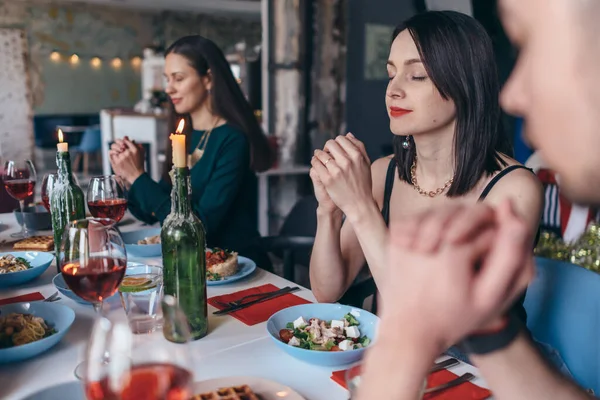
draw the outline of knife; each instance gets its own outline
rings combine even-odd
[[[263,297],[259,299],[252,301],[244,303],[240,305],[230,307],[214,312],[213,311],[213,315],[222,315],[237,311],[262,302],[273,299],[280,296],[300,290],[300,287],[293,287],[286,291],[280,291],[269,296]]]
[[[458,360],[454,358],[450,358],[448,359],[435,364],[430,370],[429,373],[433,373],[459,364]]]

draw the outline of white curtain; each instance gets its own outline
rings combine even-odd
[[[0,29],[0,156],[2,163],[8,159],[31,159],[33,151],[33,127],[31,98],[29,94],[29,82],[27,70],[28,50],[25,31],[17,29]]]

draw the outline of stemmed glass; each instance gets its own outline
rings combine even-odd
[[[119,232],[115,227],[115,222],[109,219],[93,218],[70,221],[65,227],[58,257],[61,272],[66,284],[76,295],[93,304],[95,310],[101,317],[103,301],[115,294],[126,272],[127,257],[124,243]],[[77,369],[76,375],[81,376]]]
[[[58,180],[58,173],[46,173],[43,178],[41,191],[42,201],[44,206],[48,212],[51,212],[50,207],[50,198],[55,184]],[[71,175],[76,185],[78,185],[78,181],[75,175]]]
[[[165,399],[186,400],[192,398],[193,366],[189,344],[191,339],[188,322],[172,296],[165,296],[162,305],[165,323],[162,330],[146,335],[133,335],[126,321],[106,318],[99,319],[95,325],[88,346],[85,376],[84,376],[86,399],[91,400],[111,399],[128,400],[161,400]],[[111,355],[109,362],[105,362],[104,355],[108,351]]]
[[[31,160],[18,161],[10,160],[5,163],[2,175],[3,181],[7,192],[10,196],[19,201],[21,213],[24,213],[25,201],[28,197],[33,196],[36,180],[36,173],[35,168]],[[18,238],[25,238],[29,236],[24,219],[23,217],[20,232],[11,235],[11,237]]]
[[[95,217],[113,219],[118,223],[123,217],[127,208],[127,200],[124,187],[121,181],[114,175],[104,176],[93,177],[90,181],[87,193],[87,202],[90,213]]]

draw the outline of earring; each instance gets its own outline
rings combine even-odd
[[[408,150],[410,147],[410,135],[407,135],[402,143],[402,146],[404,150]]]

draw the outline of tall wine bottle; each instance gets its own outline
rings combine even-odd
[[[56,157],[57,171],[58,178],[53,188],[50,198],[50,204],[55,250],[57,257],[60,250],[61,241],[64,229],[67,223],[74,220],[85,218],[85,208],[84,195],[81,189],[75,182],[72,174],[70,156],[68,151],[62,151],[58,150]],[[57,268],[60,273],[60,267],[57,261]]]
[[[171,212],[164,221],[161,231],[161,241],[163,261],[163,280],[164,294],[173,296],[188,320],[192,339],[196,340],[205,336],[208,331],[208,321],[206,279],[206,261],[205,254],[206,248],[205,231],[201,222],[192,211],[190,200],[191,193],[190,186],[189,169],[185,167],[173,167],[173,186],[171,194]],[[176,342],[177,338],[166,338]]]

